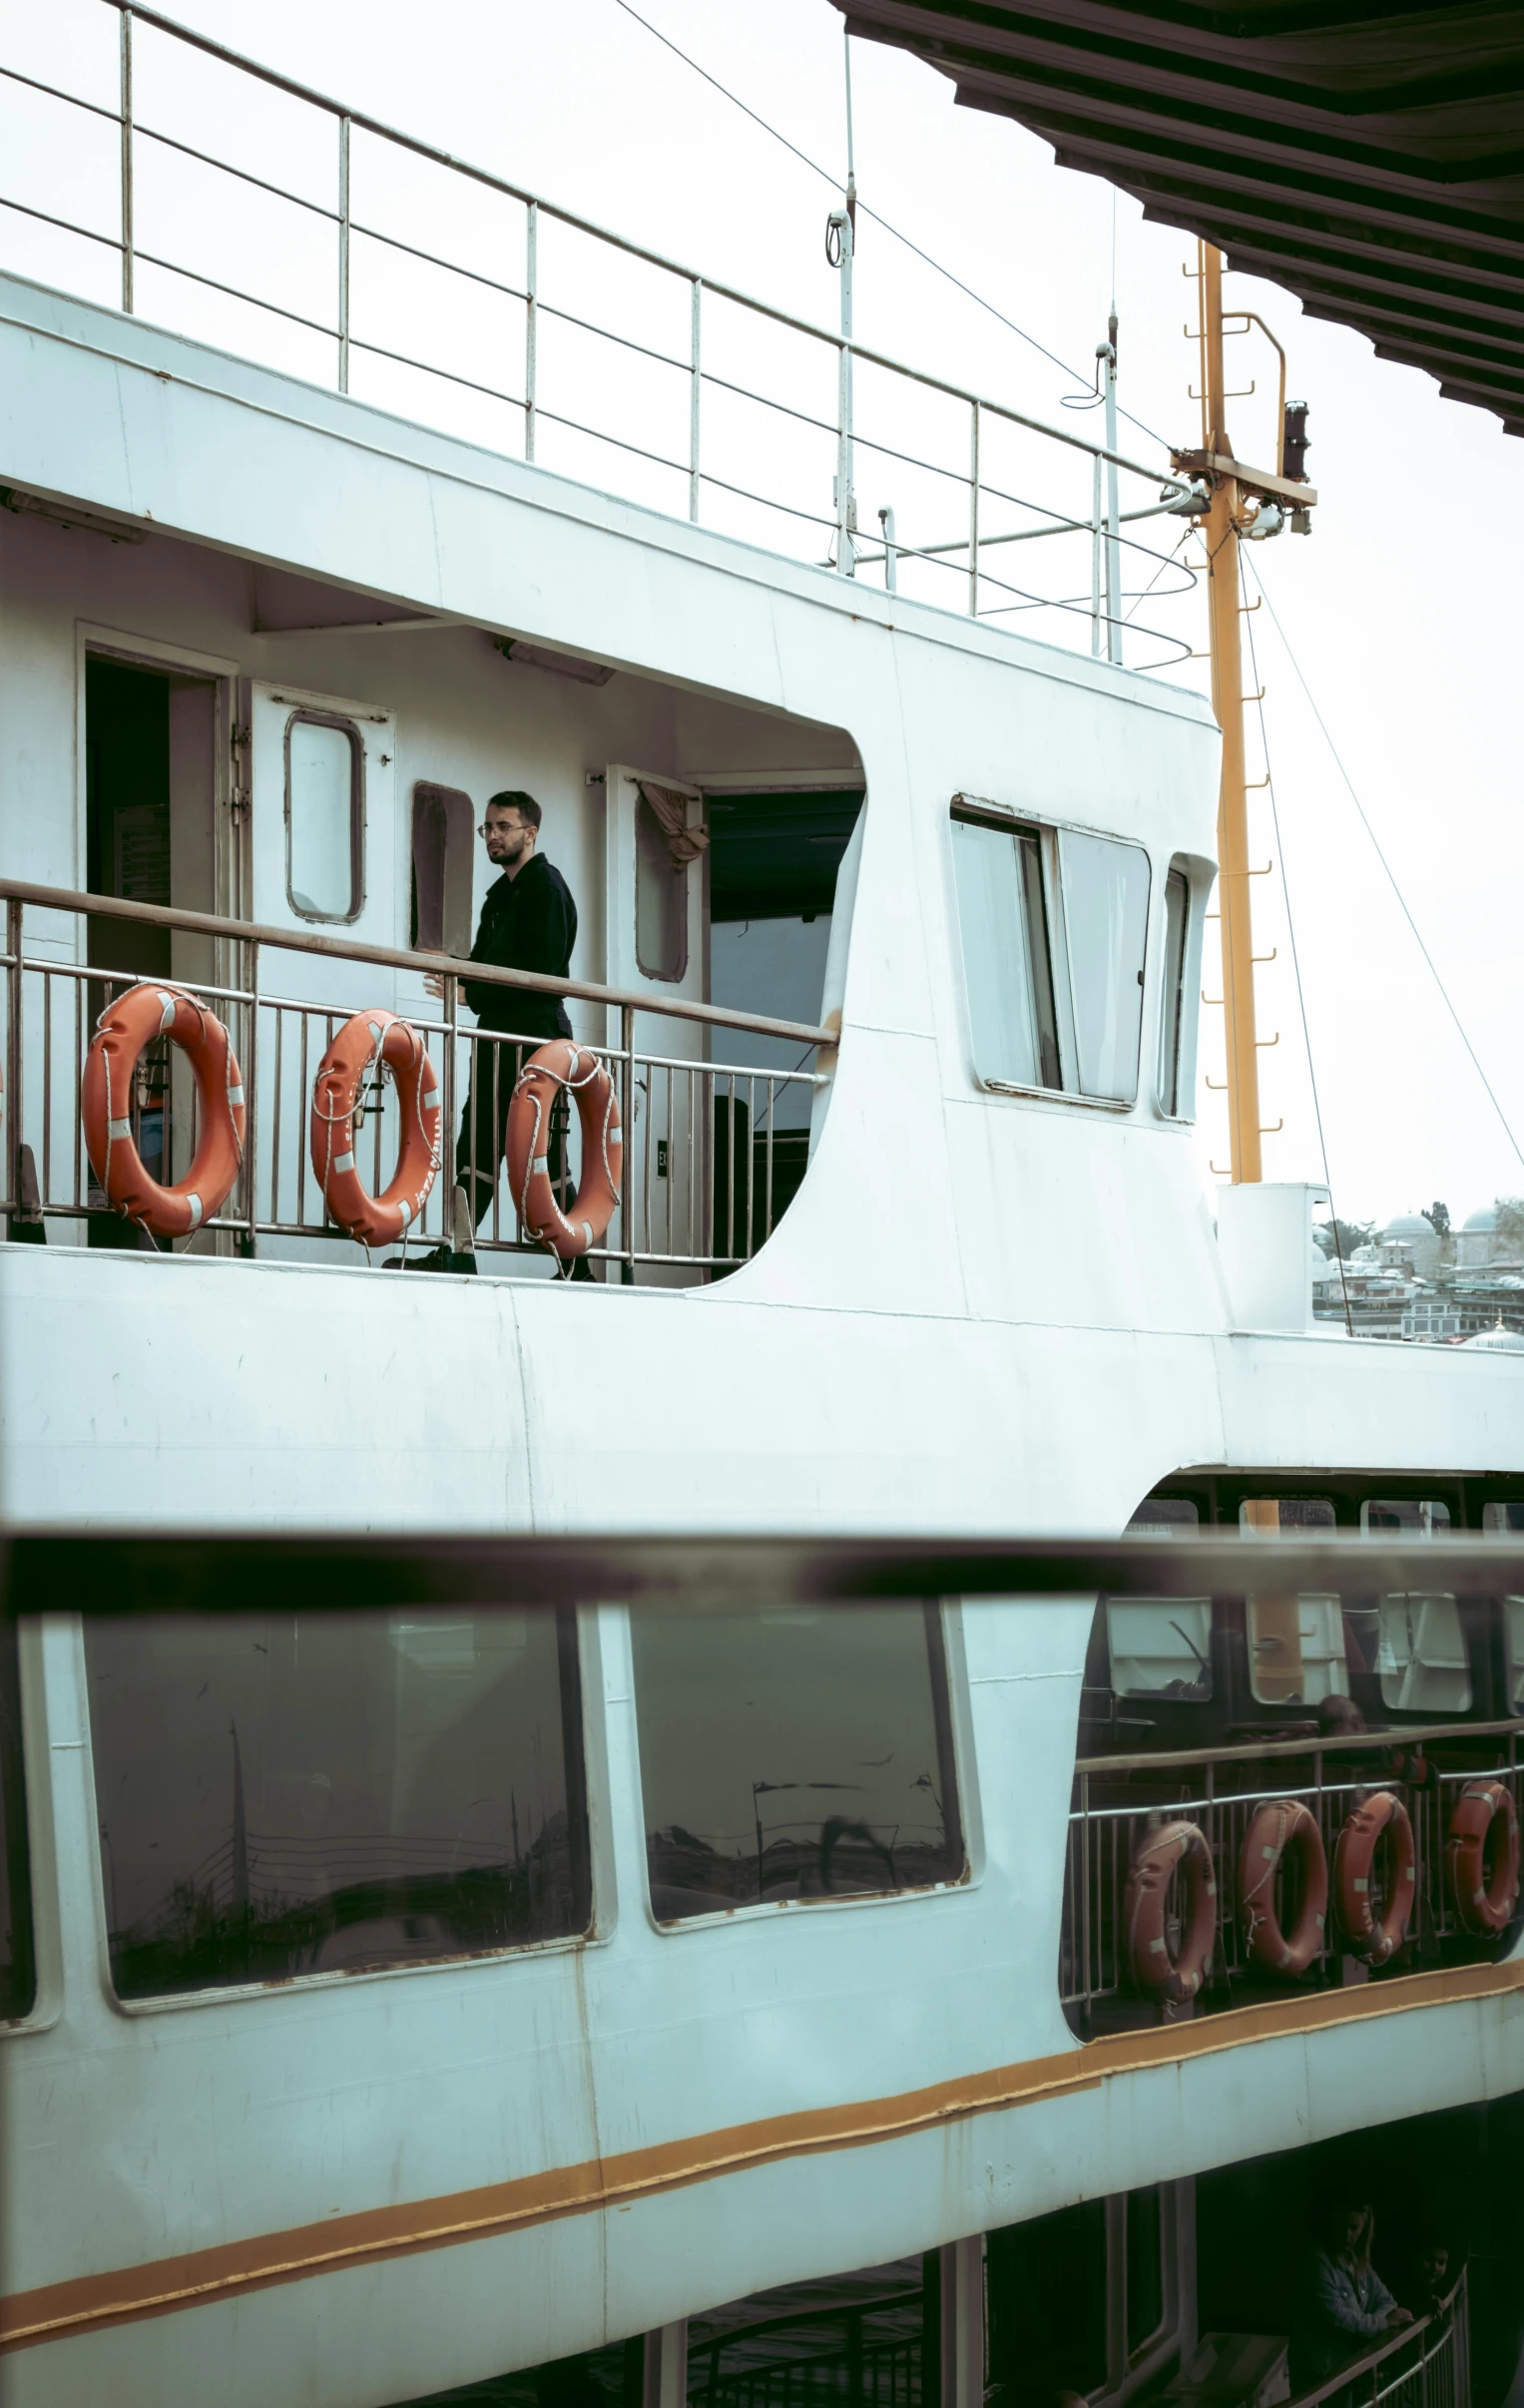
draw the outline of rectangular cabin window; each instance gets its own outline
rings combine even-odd
[[[1190,1105],[1183,1054],[1187,1028],[1186,985],[1187,944],[1190,914],[1190,892],[1188,880],[1180,870],[1171,868],[1166,880],[1166,920],[1163,964],[1159,1096],[1161,1110],[1170,1117],[1179,1117]]]
[[[287,858],[287,897],[292,910],[305,919],[343,922],[356,918],[363,900],[363,745],[357,728],[347,720],[299,711],[288,720],[285,734],[285,810]]]
[[[635,1686],[651,1898],[656,1919],[665,1923],[765,1901],[911,1890],[959,1879],[964,1865],[939,1609],[884,1604],[841,1610],[788,1608],[712,1620],[644,1611],[633,1624]]]
[[[410,944],[416,949],[467,957],[472,941],[472,897],[474,844],[473,807],[468,793],[427,781],[417,781],[413,786],[411,841],[411,911]]]
[[[1061,2392],[1086,2396],[1102,2392],[1108,2373],[1108,2202],[1095,2197],[1047,2215],[988,2233],[985,2272],[988,2380],[1005,2400],[1051,2403]]]
[[[1210,1599],[1109,1599],[1105,1600],[1112,1689],[1117,1696],[1167,1696],[1194,1701],[1209,1701],[1214,1691],[1211,1653],[1212,1607]],[[1195,1534],[1200,1522],[1198,1508],[1189,1498],[1151,1498],[1129,1522],[1129,1533],[1178,1539]]]
[[[1510,1596],[1503,1601],[1508,1674],[1509,1710],[1515,1713],[1524,1712],[1524,1597]],[[1496,1533],[1524,1533],[1524,1500],[1487,1502],[1483,1508],[1483,1531]]]
[[[1374,1667],[1379,1675],[1382,1705],[1399,1710],[1435,1715],[1463,1714],[1472,1708],[1472,1687],[1468,1658],[1455,1597],[1449,1594],[1397,1593],[1381,1597],[1376,1608]],[[1361,1504],[1361,1531],[1412,1539],[1449,1533],[1449,1508],[1440,1500],[1368,1500]]]
[[[1040,839],[1033,830],[996,825],[954,812],[952,824],[953,854],[976,1076],[987,1085],[1059,1089],[1063,1087],[1043,893]]]
[[[935,2408],[939,2397],[939,2251],[837,2274],[801,2277],[689,2317],[686,2339],[687,2408]]]
[[[1130,1104],[1137,1095],[1150,880],[1148,856],[1139,846],[1065,829],[1059,835],[1060,872],[1077,1061],[1075,1082],[1081,1094]]]
[[[1262,1703],[1312,1705],[1331,1695],[1349,1694],[1342,1609],[1338,1596],[1298,1596],[1255,1594],[1246,1600],[1253,1696]],[[1240,1527],[1245,1533],[1319,1532],[1335,1529],[1334,1507],[1324,1499],[1261,1498],[1245,1500],[1240,1507]]]
[[[1126,2328],[1127,2353],[1130,2362],[1142,2357],[1162,2332],[1166,2319],[1166,2222],[1162,2189],[1157,2185],[1137,2189],[1125,2194]]]
[[[14,1626],[0,1627],[0,2022],[22,2018],[31,2010],[35,1997],[35,1966],[33,1946],[28,1832],[21,1725],[17,1631]]]
[[[193,1616],[157,1623],[96,1621],[85,1635],[92,1744],[112,1969],[118,1996],[135,1999],[515,1948],[584,1932],[591,1916],[575,1621],[567,1611],[422,1611]]]
[[[675,861],[669,835],[646,791],[638,791],[635,807],[635,901],[637,965],[647,978],[675,981],[683,979],[688,968],[688,868]]]

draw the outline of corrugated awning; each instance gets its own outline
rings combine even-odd
[[[1054,146],[1059,164],[1103,176],[1142,202],[1146,216],[1215,241],[1236,265],[1289,288],[1310,314],[1336,320],[1368,336],[1380,356],[1422,368],[1439,379],[1444,395],[1495,411],[1509,433],[1524,434],[1524,6],[1476,0],[1401,10],[1341,0],[1262,0],[1262,5],[1220,9],[1182,0],[1035,0],[1022,8],[978,4],[978,0],[836,0],[851,33],[904,46],[954,80],[958,103],[1012,116]]]

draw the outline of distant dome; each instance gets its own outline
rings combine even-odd
[[[1497,1228],[1497,1213],[1493,1206],[1483,1206],[1469,1215],[1462,1225],[1464,1230],[1480,1233],[1495,1233]]]
[[[1397,1215],[1385,1225],[1381,1233],[1384,1239],[1400,1241],[1416,1237],[1427,1240],[1435,1236],[1433,1225],[1425,1215],[1417,1213]]]
[[[1473,1349],[1524,1353],[1524,1333],[1498,1325],[1474,1335],[1463,1341],[1465,1347]]]

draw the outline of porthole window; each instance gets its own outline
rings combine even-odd
[[[287,722],[285,737],[286,897],[293,912],[308,920],[347,922],[357,917],[363,900],[364,754],[358,729],[346,719],[297,711]]]

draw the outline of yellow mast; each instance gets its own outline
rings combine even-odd
[[[1208,562],[1212,699],[1223,736],[1218,834],[1223,978],[1232,1178],[1235,1184],[1262,1180],[1261,1118],[1249,874],[1240,560],[1241,487],[1236,477],[1219,472],[1214,478],[1213,504],[1204,525]],[[1234,460],[1226,419],[1221,251],[1213,244],[1200,244],[1203,449],[1210,459]]]

